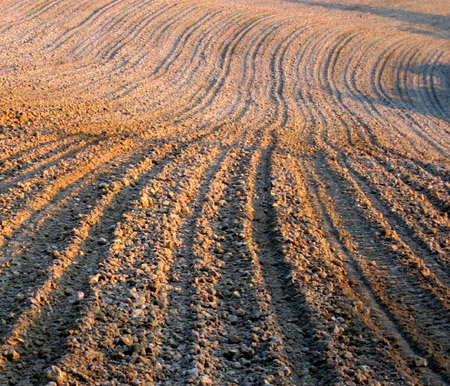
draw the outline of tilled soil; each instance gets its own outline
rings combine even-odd
[[[447,1],[301,0],[185,0],[178,2],[162,0],[0,0],[0,386],[151,385],[450,385],[450,11]]]

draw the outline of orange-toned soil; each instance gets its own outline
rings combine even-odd
[[[450,13],[448,0],[423,1],[327,0],[0,0],[0,386],[110,385],[445,385],[450,384]]]

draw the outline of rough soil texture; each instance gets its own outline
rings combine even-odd
[[[421,1],[339,0],[181,0],[0,0],[0,386],[168,385],[450,385],[450,12],[448,0]]]

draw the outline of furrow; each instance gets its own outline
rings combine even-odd
[[[283,284],[288,295],[283,302],[297,305],[306,345],[304,352],[311,364],[309,372],[315,376],[320,384],[326,384],[332,382],[363,382],[374,383],[389,379],[394,384],[403,384],[402,378],[393,365],[388,348],[377,344],[378,335],[365,324],[364,307],[356,308],[358,300],[348,283],[348,273],[344,266],[342,258],[330,244],[315,207],[311,203],[309,183],[305,178],[306,170],[296,157],[275,149],[272,161],[272,185],[271,192],[275,230],[279,236],[278,242],[283,253],[284,261],[278,261],[278,275],[270,274],[268,281]],[[273,280],[274,275],[280,277],[279,281]]]
[[[83,185],[79,188],[74,190],[67,199],[60,203],[58,210],[54,209],[49,213],[37,218],[37,224],[30,227],[28,237],[33,241],[25,243],[21,240],[22,234],[13,240],[1,252],[10,257],[2,267],[3,282],[0,288],[0,293],[6,298],[2,310],[3,323],[1,336],[5,336],[9,328],[20,315],[20,309],[30,304],[30,295],[32,304],[34,294],[38,294],[40,287],[44,285],[49,274],[53,274],[76,256],[79,246],[88,240],[92,242],[89,229],[96,224],[104,211],[108,211],[114,196],[119,194],[122,186],[135,185],[134,180],[145,171],[145,168],[159,162],[158,158],[173,156],[172,144],[166,145],[162,144],[156,149],[146,149],[150,155],[142,161],[142,155],[129,153],[124,156],[115,158],[108,167],[99,168],[97,172],[85,180]],[[20,285],[21,274],[27,275],[30,279],[28,286]],[[60,262],[59,256],[67,260]],[[116,172],[112,169],[113,165],[117,168]],[[42,244],[47,245],[42,251]],[[59,219],[54,222],[53,218]]]
[[[118,224],[108,259],[102,266],[99,273],[99,282],[94,285],[95,298],[79,325],[77,335],[70,345],[70,351],[66,357],[61,360],[61,366],[73,377],[83,383],[87,382],[95,375],[98,380],[107,380],[112,377],[126,383],[136,379],[146,382],[158,380],[164,365],[164,358],[160,356],[162,339],[161,328],[163,328],[173,291],[178,291],[170,283],[167,276],[174,264],[178,264],[175,258],[182,245],[182,236],[179,232],[188,215],[190,202],[195,196],[196,188],[212,159],[217,156],[217,147],[204,143],[189,148],[184,156],[176,159],[147,184],[134,204],[135,208],[124,215],[124,219]],[[103,373],[95,364],[98,354],[103,358],[103,366],[108,367],[109,373]],[[98,327],[92,332],[89,326],[93,318]],[[96,344],[98,337],[104,335],[101,345]],[[97,308],[97,304],[102,304],[102,309]],[[113,315],[115,322],[109,320]],[[168,178],[172,183],[167,185]]]
[[[277,218],[275,208],[275,201],[272,196],[272,165],[276,144],[272,142],[263,147],[259,159],[255,159],[256,167],[252,192],[253,196],[249,203],[252,220],[251,231],[253,240],[255,244],[264,286],[270,296],[273,309],[274,318],[279,326],[282,339],[282,346],[283,356],[287,359],[291,385],[305,385],[320,382],[314,371],[314,362],[308,357],[311,347],[303,321],[305,317],[310,311],[301,293],[292,288],[290,280],[292,273],[291,268],[287,262],[281,242],[282,237],[277,228]]]
[[[58,154],[53,160],[49,156],[49,163],[42,168],[38,169],[36,173],[22,173],[20,180],[8,185],[6,181],[0,191],[0,201],[3,205],[4,209],[1,219],[6,223],[8,220],[8,215],[12,212],[18,212],[23,207],[27,205],[27,201],[30,197],[34,197],[40,193],[44,188],[54,180],[58,179],[70,164],[76,159],[82,158],[94,148],[102,145],[100,140],[95,139],[89,139],[79,144],[74,145],[65,152]]]
[[[281,343],[277,327],[270,314],[269,299],[261,282],[261,278],[250,237],[245,225],[247,214],[244,207],[247,197],[245,184],[248,178],[242,168],[251,161],[254,150],[235,148],[230,152],[231,157],[225,163],[214,183],[217,187],[210,190],[212,195],[202,209],[203,215],[197,220],[199,232],[195,249],[196,261],[195,268],[199,273],[195,283],[197,303],[196,309],[199,314],[197,325],[203,327],[204,332],[199,334],[198,339],[200,347],[205,347],[209,352],[203,348],[206,363],[200,363],[199,380],[215,380],[221,383],[252,383],[266,380],[274,384],[285,384],[291,372],[280,352]],[[241,371],[248,368],[250,374],[246,377]],[[223,374],[226,365],[231,366],[231,370]]]
[[[159,148],[127,170],[124,176],[111,184],[111,188],[107,192],[81,222],[73,241],[62,251],[60,260],[49,271],[48,277],[43,285],[36,291],[32,299],[31,309],[22,313],[3,349],[21,352],[23,340],[28,353],[32,347],[40,347],[44,360],[39,363],[30,362],[25,354],[21,361],[15,362],[7,370],[11,376],[26,375],[43,379],[45,367],[49,361],[53,362],[61,357],[68,332],[76,325],[79,306],[88,291],[92,295],[89,285],[95,283],[99,276],[95,274],[102,262],[108,260],[108,247],[114,240],[118,224],[130,206],[133,197],[140,194],[137,188],[162,171],[171,159],[176,159],[177,154],[166,153],[163,148]],[[174,146],[170,143],[167,150],[171,150]],[[50,358],[44,353],[51,353]],[[29,363],[29,368],[23,363]]]
[[[330,185],[329,190],[333,192],[336,209],[342,219],[344,227],[356,242],[367,262],[374,261],[380,270],[379,280],[372,284],[374,289],[379,290],[378,296],[388,309],[406,340],[417,350],[419,354],[428,358],[431,365],[436,374],[444,379],[448,379],[448,374],[446,352],[448,343],[442,334],[449,322],[448,317],[449,297],[447,288],[441,284],[435,276],[396,234],[379,213],[354,180],[340,168],[336,161],[318,161],[317,170],[325,173],[324,167],[330,168],[328,174],[323,177]],[[437,312],[440,316],[439,320],[430,321],[429,316]],[[372,242],[374,238],[378,243],[376,247]],[[350,213],[350,207],[356,208]],[[437,346],[434,342],[441,342]]]
[[[439,279],[448,287],[450,283],[449,279],[448,260],[445,255],[445,250],[449,246],[448,233],[450,229],[448,218],[438,213],[434,207],[428,200],[405,185],[391,172],[385,170],[369,159],[358,159],[354,158],[345,162],[352,172],[352,175],[367,194],[377,197],[380,207],[390,225],[418,256],[422,257],[428,268],[436,274]]]
[[[59,158],[66,155],[78,147],[80,147],[87,142],[87,138],[70,139],[66,137],[66,139],[50,143],[37,147],[34,149],[24,151],[22,154],[17,154],[13,157],[3,160],[1,170],[2,187],[0,190],[0,194],[4,193],[3,189],[7,189],[12,186],[20,180],[25,180],[25,177],[32,175],[54,163]],[[19,176],[16,174],[20,172]]]
[[[51,201],[55,200],[57,195],[61,195],[65,189],[78,181],[86,174],[94,170],[110,160],[128,146],[132,146],[131,141],[127,143],[114,145],[111,140],[104,140],[105,144],[99,144],[89,147],[89,153],[85,149],[85,154],[77,153],[75,159],[70,162],[62,159],[61,164],[62,168],[54,171],[59,175],[64,174],[65,179],[57,179],[47,185],[41,186],[41,190],[30,199],[24,207],[9,215],[7,213],[2,222],[2,233],[0,236],[0,245],[3,245],[6,239],[11,236],[15,230],[35,213]]]
[[[383,268],[379,268],[377,261],[369,259],[373,256],[366,251],[372,252],[377,249],[374,244],[362,245],[347,226],[345,221],[336,210],[337,195],[327,193],[328,189],[332,189],[328,183],[329,177],[324,182],[318,178],[313,166],[307,179],[311,190],[310,196],[315,198],[313,206],[321,220],[325,236],[335,254],[339,256],[347,272],[348,294],[348,301],[363,321],[369,334],[365,338],[369,342],[375,342],[378,352],[380,348],[384,348],[384,359],[389,361],[397,375],[411,382],[419,382],[423,384],[446,384],[441,375],[426,368],[419,368],[418,364],[423,360],[423,351],[417,350],[415,345],[405,336],[394,312],[386,306],[385,295],[379,288],[379,283],[383,281]],[[371,353],[372,357],[377,358],[376,351]],[[374,368],[378,365],[373,363]],[[387,367],[387,363],[382,364]]]

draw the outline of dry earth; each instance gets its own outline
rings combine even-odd
[[[0,385],[393,385],[450,385],[450,11],[447,0],[310,0],[0,0]]]

